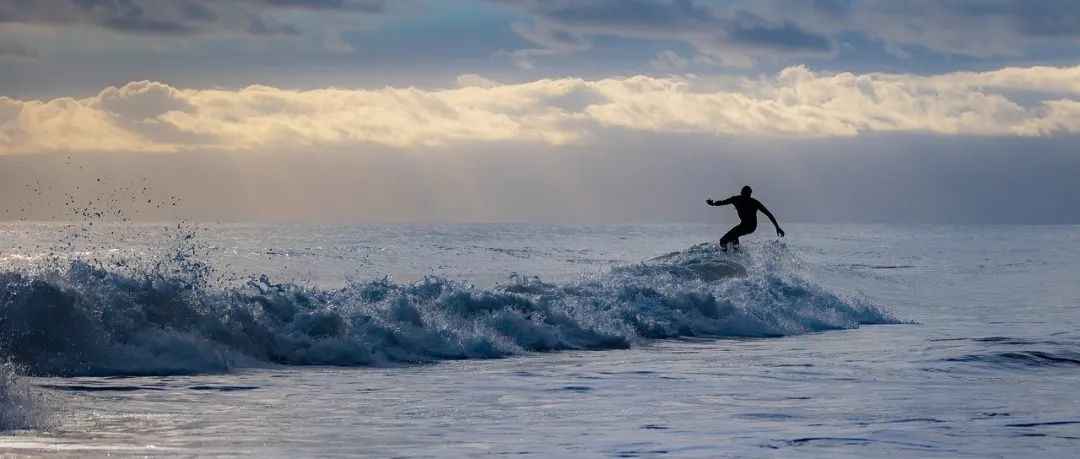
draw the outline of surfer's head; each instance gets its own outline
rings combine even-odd
[[[747,197],[751,196],[752,192],[752,188],[751,187],[747,185],[748,186],[743,186],[741,190],[741,195]]]

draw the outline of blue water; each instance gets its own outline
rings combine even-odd
[[[706,225],[413,225],[365,226],[50,224],[19,223],[0,226],[0,350],[12,363],[2,369],[0,452],[147,455],[151,454],[356,455],[415,457],[465,457],[513,454],[598,457],[839,456],[1074,456],[1080,449],[1080,404],[1074,395],[1080,376],[1080,288],[1077,284],[1080,227],[836,225],[789,225],[788,239],[753,235],[735,255],[706,244],[727,229]]]

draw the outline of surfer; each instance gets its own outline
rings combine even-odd
[[[775,227],[778,237],[784,237],[785,233],[780,227],[771,212],[759,201],[751,197],[752,191],[751,186],[743,186],[740,194],[721,201],[715,201],[710,198],[706,200],[707,205],[713,206],[734,205],[740,219],[740,223],[727,232],[720,240],[721,250],[726,252],[729,242],[736,251],[739,244],[739,237],[753,233],[757,226],[757,219],[756,215],[759,210],[769,218]]]

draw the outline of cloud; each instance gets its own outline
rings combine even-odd
[[[258,2],[277,7],[288,7],[321,10],[346,10],[359,11],[367,13],[381,13],[385,11],[386,5],[386,0],[261,0]]]
[[[511,29],[520,36],[540,47],[515,50],[501,53],[509,56],[516,67],[523,70],[531,70],[535,68],[534,58],[540,57],[575,53],[589,49],[591,45],[585,38],[576,33],[552,27],[543,23],[528,24],[519,22],[511,25]]]
[[[7,39],[0,38],[0,57],[9,56],[19,58],[32,58],[36,57],[36,53],[21,42]]]
[[[1073,47],[1080,42],[1080,3],[1069,0],[1049,0],[1034,2],[1023,0],[956,0],[952,1],[912,0],[901,2],[881,0],[801,2],[793,4],[776,0],[761,5],[803,18],[799,22],[815,30],[831,29],[859,33],[885,43],[887,48],[904,54],[904,48],[923,48],[941,53],[987,58],[998,56],[1019,56],[1030,50],[1051,47]]]
[[[459,87],[471,87],[490,88],[499,87],[500,83],[477,74],[464,74],[457,77],[457,82]]]
[[[654,59],[649,62],[656,70],[671,72],[680,72],[685,70],[689,66],[689,61],[673,50],[665,50],[658,53]]]
[[[820,74],[798,65],[774,75],[725,85],[697,78],[639,76],[593,80],[566,78],[505,85],[476,75],[461,75],[457,88],[428,90],[413,88],[291,90],[255,85],[237,90],[180,89],[156,82],[134,82],[84,99],[62,98],[44,101],[0,98],[0,153],[94,150],[164,152],[215,149],[236,151],[376,145],[404,149],[488,142],[521,142],[553,146],[588,143],[615,130],[739,137],[827,138],[856,136],[867,133],[927,133],[939,135],[1040,136],[1080,133],[1080,66],[1009,68],[986,72],[961,72],[927,76],[877,73]]]
[[[699,53],[725,65],[747,67],[759,60],[789,59],[795,57],[827,57],[834,54],[835,42],[845,41],[853,33],[881,43],[894,54],[906,54],[905,48],[918,47],[942,53],[981,57],[1022,55],[1027,50],[1050,46],[1070,47],[1080,43],[1080,2],[1069,0],[960,0],[943,2],[934,0],[826,0],[804,1],[778,0],[736,0],[721,2],[694,0],[490,0],[519,8],[532,17],[538,28],[574,36],[586,41],[593,37],[610,36],[649,40],[682,42],[696,49]],[[523,32],[522,37],[545,49],[556,50],[543,41]]]
[[[382,13],[386,5],[385,0],[241,0],[224,2],[207,0],[174,0],[170,1],[142,0],[0,0],[0,23],[34,24],[61,27],[77,25],[94,27],[125,34],[163,36],[183,36],[223,32],[260,35],[277,34],[293,35],[298,32],[293,25],[279,23],[273,16],[276,11],[301,10],[371,13]]]
[[[752,56],[765,51],[792,56],[821,55],[832,53],[832,42],[826,35],[807,30],[795,22],[784,19],[779,20],[756,14],[744,8],[722,8],[689,0],[493,0],[499,3],[511,5],[524,9],[536,21],[532,28],[519,27],[514,29],[524,38],[540,47],[532,50],[534,55],[541,55],[538,50],[546,50],[550,54],[559,54],[588,48],[588,37],[609,36],[639,39],[687,42],[701,53],[727,65],[744,67],[750,65]],[[572,37],[579,45],[575,47],[553,45],[550,36]],[[538,35],[534,30],[545,31]]]

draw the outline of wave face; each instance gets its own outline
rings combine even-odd
[[[434,276],[404,285],[387,279],[351,282],[337,291],[271,281],[266,276],[228,287],[211,286],[206,266],[179,256],[147,268],[125,269],[78,261],[37,272],[0,272],[0,349],[35,375],[164,375],[227,371],[231,368],[271,364],[359,366],[507,356],[526,352],[625,348],[647,339],[683,337],[768,337],[856,327],[862,324],[897,323],[893,317],[875,306],[828,291],[800,275],[799,262],[782,244],[765,244],[752,254],[722,255],[714,245],[702,245],[634,265],[618,267],[604,274],[558,284],[516,275],[507,283],[488,290]]]

